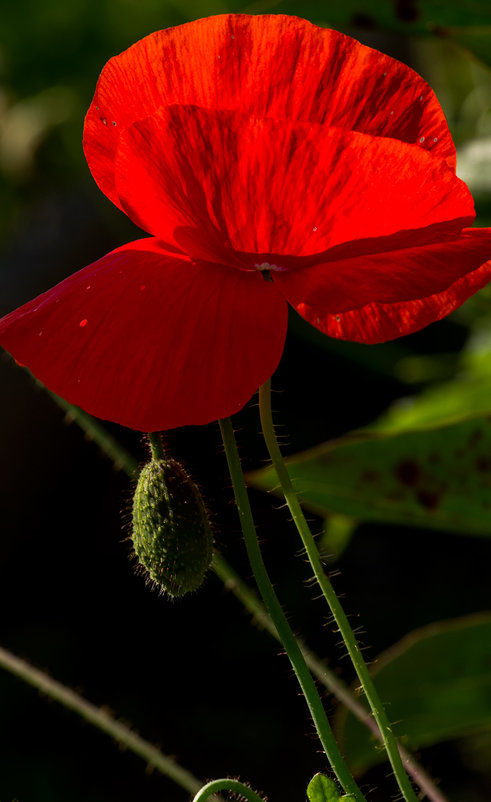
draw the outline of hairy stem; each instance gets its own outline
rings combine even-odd
[[[51,396],[66,413],[67,419],[76,422],[88,439],[92,440],[113,463],[115,468],[122,469],[131,480],[136,476],[138,469],[138,461],[93,417],[50,392]],[[316,678],[369,729],[382,741],[382,737],[376,722],[360,703],[346,685],[306,646],[299,642],[305,661]],[[213,568],[225,585],[271,635],[280,639],[272,620],[256,595],[236,573],[220,554],[214,554]],[[402,745],[398,745],[402,760],[413,779],[431,802],[449,802],[436,786],[432,779]],[[126,742],[127,748],[132,749],[131,743]],[[4,664],[3,668],[10,668]]]
[[[0,646],[0,666],[23,680],[76,713],[84,719],[109,735],[115,740],[143,758],[147,763],[171,779],[186,790],[194,794],[201,788],[202,782],[191,773],[177,764],[172,758],[165,755],[158,749],[103,710],[97,707],[70,689]]]
[[[398,784],[404,799],[408,802],[418,802],[410,781],[402,762],[396,739],[392,731],[386,714],[348,619],[323,568],[320,555],[291,481],[276,438],[272,417],[270,380],[260,387],[259,398],[260,415],[263,434],[269,454],[276,472],[286,501],[304,546],[308,558],[316,578],[340,632],[377,724]]]
[[[224,778],[211,781],[201,788],[194,798],[192,802],[204,802],[213,794],[222,791],[231,791],[235,794],[239,794],[250,802],[265,802],[262,798],[248,786],[237,780],[229,778]]]
[[[257,539],[256,532],[231,420],[227,418],[220,421],[221,432],[239,514],[242,530],[251,567],[260,593],[273,622],[281,642],[291,662],[306,700],[321,743],[337,778],[345,792],[351,794],[360,802],[365,799],[353,778],[346,765],[335,740],[314,681],[308,669],[300,649],[278,600],[265,567]]]
[[[349,709],[358,720],[365,725],[378,740],[382,742],[382,737],[377,724],[370,713],[358,700],[350,689],[302,640],[297,637],[297,641],[307,664],[312,673],[339,702]],[[220,554],[215,553],[212,567],[227,589],[231,591],[253,617],[258,626],[266,630],[279,641],[278,634],[272,620],[255,592],[245,583]],[[448,800],[435,785],[433,780],[402,745],[398,744],[399,753],[408,772],[430,802],[448,802]]]
[[[151,432],[147,434],[151,450],[153,460],[165,460],[165,452],[163,444],[162,436],[160,432]]]

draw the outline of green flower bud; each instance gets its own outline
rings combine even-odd
[[[208,513],[198,487],[190,478],[179,463],[172,459],[153,459],[141,471],[133,501],[133,531],[132,538],[135,552],[141,565],[146,569],[151,579],[172,596],[181,596],[196,589],[202,584],[205,574],[211,563],[212,557],[213,536]]]

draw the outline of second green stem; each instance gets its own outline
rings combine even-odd
[[[270,380],[260,387],[259,402],[262,429],[267,448],[292,517],[303,543],[308,558],[316,578],[338,627],[381,734],[391,764],[400,789],[406,802],[419,802],[414,792],[400,756],[396,739],[391,729],[390,724],[348,619],[324,570],[318,550],[293,486],[276,438],[272,417]]]
[[[256,532],[231,420],[227,418],[220,421],[220,427],[246,547],[249,559],[259,591],[276,628],[280,639],[291,662],[310,710],[313,720],[324,750],[341,785],[345,792],[352,794],[356,802],[365,802],[365,798],[361,792],[346,765],[335,740],[317,689],[301,651],[279,602],[268,575],[257,540]]]

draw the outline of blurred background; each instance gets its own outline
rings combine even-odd
[[[201,778],[239,776],[273,799],[302,800],[311,775],[326,768],[288,664],[268,635],[254,628],[240,605],[212,574],[198,594],[173,603],[149,590],[134,570],[126,527],[133,485],[64,414],[50,396],[5,354],[0,359],[0,507],[2,517],[0,559],[0,643],[119,716]],[[96,188],[81,153],[83,119],[104,62],[151,31],[221,12],[292,13],[340,30],[411,65],[431,84],[442,104],[459,151],[459,172],[474,193],[480,226],[491,225],[491,6],[490,2],[330,0],[243,5],[202,0],[42,0],[20,0],[2,5],[0,28],[0,311],[2,315],[119,245],[138,236],[137,230]],[[448,319],[401,341],[370,347],[332,341],[317,334],[293,314],[285,354],[274,380],[276,419],[283,427],[285,452],[293,454],[374,422],[392,405],[407,410],[410,398],[428,398],[439,386],[458,405],[464,387],[480,388],[480,413],[491,414],[491,292],[487,288]],[[362,627],[367,656],[371,659],[413,630],[437,622],[491,610],[491,526],[471,535],[432,525],[431,517],[412,527],[374,520],[349,526],[327,546],[347,610]],[[187,793],[159,774],[146,772],[141,759],[119,750],[107,737],[0,670],[0,802],[128,802],[136,800],[184,802]],[[313,590],[303,583],[309,576],[286,512],[257,489],[252,494],[268,566],[296,629],[349,683],[354,678]],[[491,786],[491,645],[475,704],[482,714],[439,737],[421,739],[420,760],[437,779],[451,802],[490,802]],[[169,436],[171,451],[201,484],[216,520],[218,547],[243,577],[249,575],[217,426],[178,429]],[[265,459],[254,402],[237,418],[238,436],[248,470],[261,468]],[[361,781],[374,802],[390,799],[395,787],[384,764],[368,769]],[[141,462],[147,457],[140,434],[108,425],[109,431]],[[311,515],[316,532],[324,528],[324,516]],[[335,700],[326,697],[328,709],[335,711]]]

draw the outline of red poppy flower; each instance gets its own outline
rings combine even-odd
[[[330,336],[372,344],[412,332],[449,313],[491,278],[491,230],[469,229],[474,219],[473,201],[466,187],[455,175],[455,151],[442,110],[429,86],[408,67],[341,34],[289,16],[222,15],[152,34],[109,62],[103,70],[85,123],[84,144],[88,164],[102,191],[150,236],[119,248],[1,320],[0,343],[56,393],[96,415],[144,431],[208,422],[236,412],[274,371],[282,353],[287,321],[287,302],[316,327]]]

